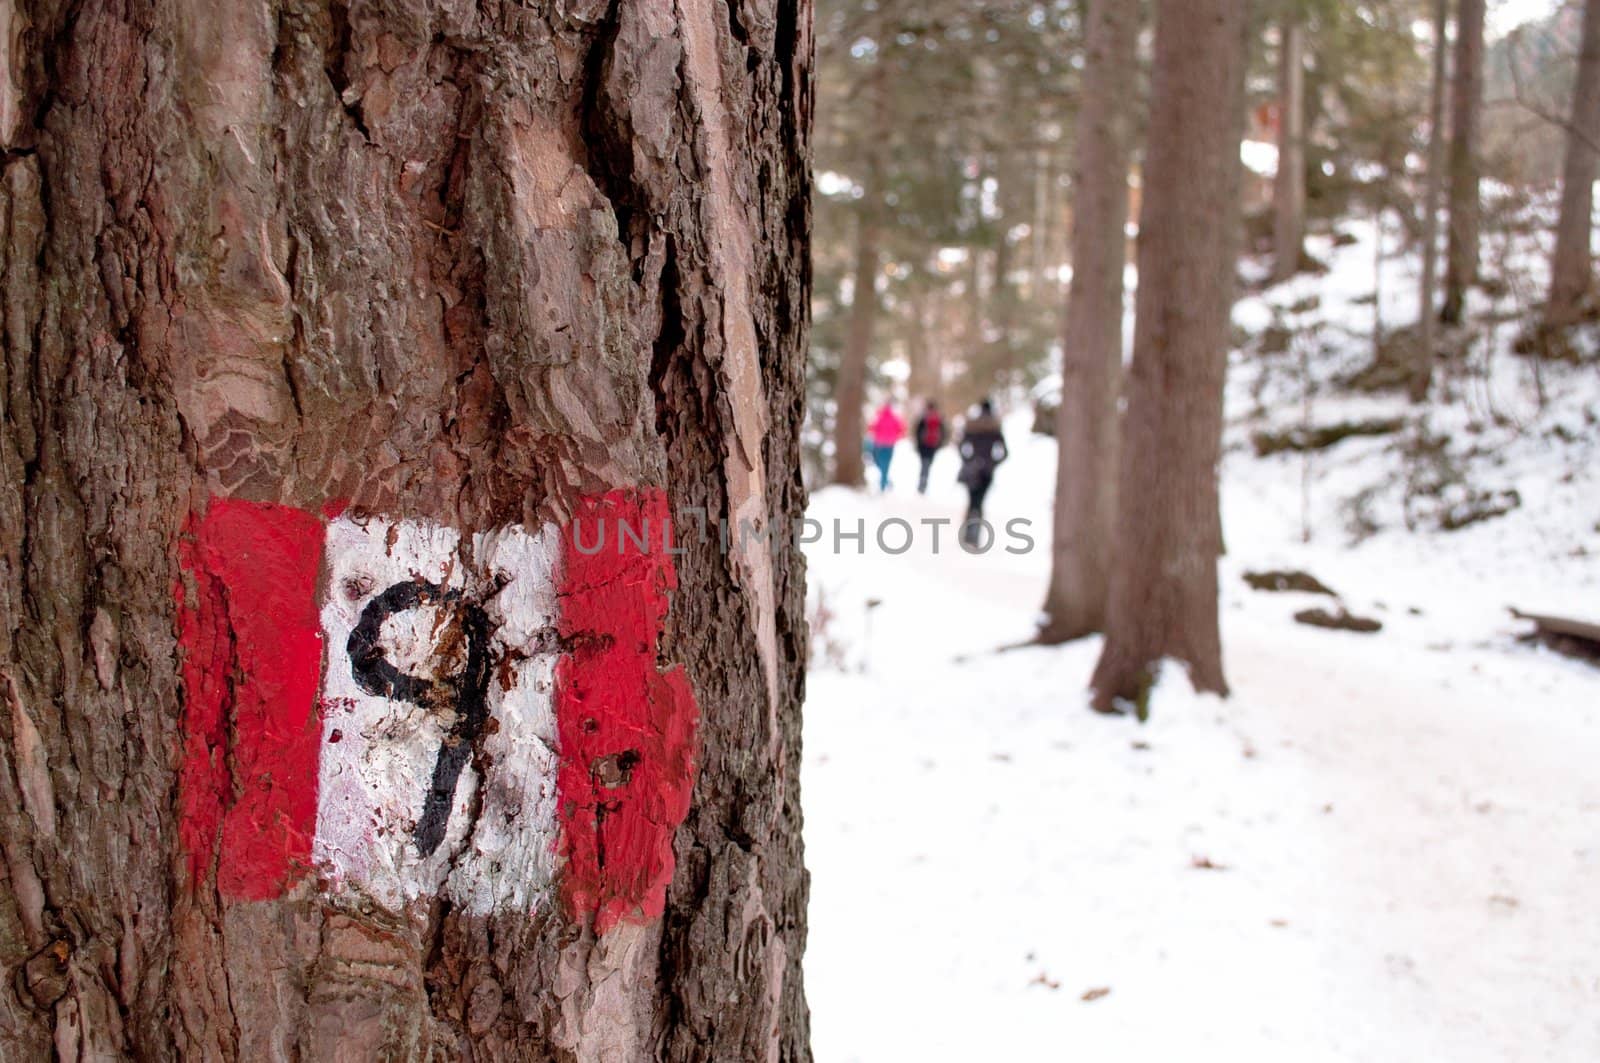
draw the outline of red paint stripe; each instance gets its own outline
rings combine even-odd
[[[256,900],[278,896],[309,869],[316,818],[320,726],[315,706],[320,677],[321,639],[316,593],[325,527],[316,516],[287,506],[214,499],[203,519],[190,518],[180,545],[180,563],[192,582],[195,600],[189,601],[182,579],[176,585],[186,698],[184,759],[180,781],[180,839],[187,853],[193,884],[203,883],[215,859],[217,889],[225,899]]]
[[[678,666],[664,672],[657,666],[657,645],[677,578],[672,556],[663,548],[670,538],[667,498],[661,490],[620,490],[585,500],[565,529],[558,590],[562,609],[560,630],[569,651],[556,664],[556,710],[562,759],[558,777],[563,871],[562,897],[571,918],[593,917],[598,934],[623,921],[649,921],[660,917],[674,868],[673,835],[688,813],[693,785],[696,706],[685,672]],[[644,549],[623,533],[625,527],[648,541]]]

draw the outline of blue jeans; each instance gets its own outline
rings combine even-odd
[[[879,472],[880,478],[880,490],[886,491],[889,486],[889,471],[894,449],[894,445],[873,444],[872,449],[873,460]]]

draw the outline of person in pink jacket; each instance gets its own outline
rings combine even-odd
[[[870,428],[873,460],[880,474],[880,490],[887,491],[890,485],[889,471],[895,445],[904,435],[904,422],[895,412],[890,403],[885,402],[880,408]]]

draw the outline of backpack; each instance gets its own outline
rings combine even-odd
[[[939,414],[931,411],[924,415],[918,444],[925,450],[935,450],[942,446],[943,440],[943,429]]]

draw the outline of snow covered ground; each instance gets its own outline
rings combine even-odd
[[[1444,491],[1517,489],[1522,508],[1457,532],[1436,531],[1432,499],[1406,501],[1406,433],[1343,442],[1305,463],[1299,455],[1253,456],[1249,433],[1302,416],[1293,351],[1272,361],[1240,353],[1231,371],[1224,487],[1223,634],[1232,698],[1197,698],[1180,673],[1163,675],[1148,724],[1086,712],[1084,693],[1099,643],[997,651],[1031,636],[1047,572],[1054,442],[1026,435],[1026,413],[1007,422],[1015,452],[991,495],[991,518],[1030,520],[1033,551],[968,555],[918,521],[961,514],[953,454],[941,455],[928,498],[914,495],[914,458],[902,448],[888,496],[824,490],[812,501],[823,539],[809,547],[814,637],[803,782],[812,900],[806,974],[819,1062],[993,1059],[1598,1060],[1600,1043],[1600,670],[1518,642],[1506,607],[1600,616],[1600,369],[1544,369],[1542,410],[1529,363],[1502,353],[1510,335],[1493,337],[1484,373],[1457,379],[1460,399],[1428,421],[1463,480]],[[1322,297],[1312,420],[1410,413],[1398,398],[1346,397],[1329,383],[1363,349],[1372,256],[1370,225],[1349,248],[1313,247],[1335,264],[1331,276],[1296,283]],[[1306,568],[1340,593],[1349,610],[1384,622],[1375,636],[1324,631],[1293,624],[1292,612],[1328,599],[1250,591],[1240,573],[1270,567]],[[1242,302],[1237,318],[1254,330],[1306,293],[1296,286]],[[873,540],[890,517],[916,531],[910,551],[892,555]],[[1395,270],[1390,325],[1406,322],[1404,269]],[[867,543],[833,541],[862,522]],[[907,533],[892,524],[884,541],[898,551]]]

